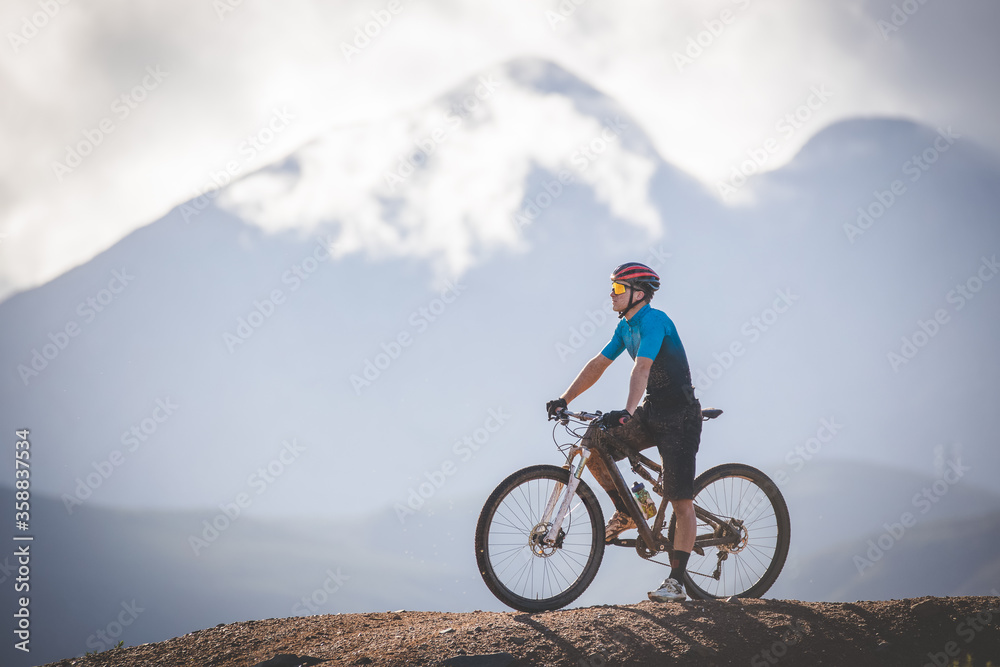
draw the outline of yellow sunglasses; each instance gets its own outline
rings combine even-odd
[[[630,289],[630,286],[617,282],[612,282],[612,288],[614,295],[620,295],[624,293],[628,289]]]

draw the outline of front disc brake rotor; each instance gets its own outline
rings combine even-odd
[[[539,557],[548,558],[562,547],[565,536],[565,532],[561,527],[558,532],[554,544],[547,544],[544,540],[551,527],[551,522],[537,524],[531,531],[528,538],[528,544],[534,554]]]

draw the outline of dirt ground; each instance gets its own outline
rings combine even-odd
[[[591,607],[533,614],[514,612],[447,613],[406,611],[271,619],[222,625],[158,643],[117,649],[94,655],[52,663],[48,667],[277,667],[363,665],[435,665],[497,667],[536,665],[599,667],[606,665],[829,665],[933,665],[1000,665],[1000,597],[925,598],[903,600],[820,603],[774,600],[696,601]]]

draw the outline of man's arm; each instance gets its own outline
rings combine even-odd
[[[646,390],[650,369],[654,360],[646,357],[637,357],[630,376],[629,393],[627,403],[625,408],[630,414],[634,414]]]
[[[602,354],[598,354],[588,362],[567,390],[561,397],[568,403],[584,392],[596,383],[613,361]],[[642,386],[644,391],[645,385]]]

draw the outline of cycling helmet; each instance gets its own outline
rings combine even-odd
[[[631,262],[616,266],[611,275],[611,281],[625,284],[644,292],[644,301],[649,301],[660,285],[660,278],[653,269],[643,264],[635,262]],[[620,319],[633,307],[634,291],[630,295],[628,306],[618,314]]]
[[[649,267],[643,264],[635,262],[629,262],[621,265],[614,269],[611,275],[613,281],[630,285],[645,292],[650,295],[658,289],[660,285],[660,280],[658,275]]]

